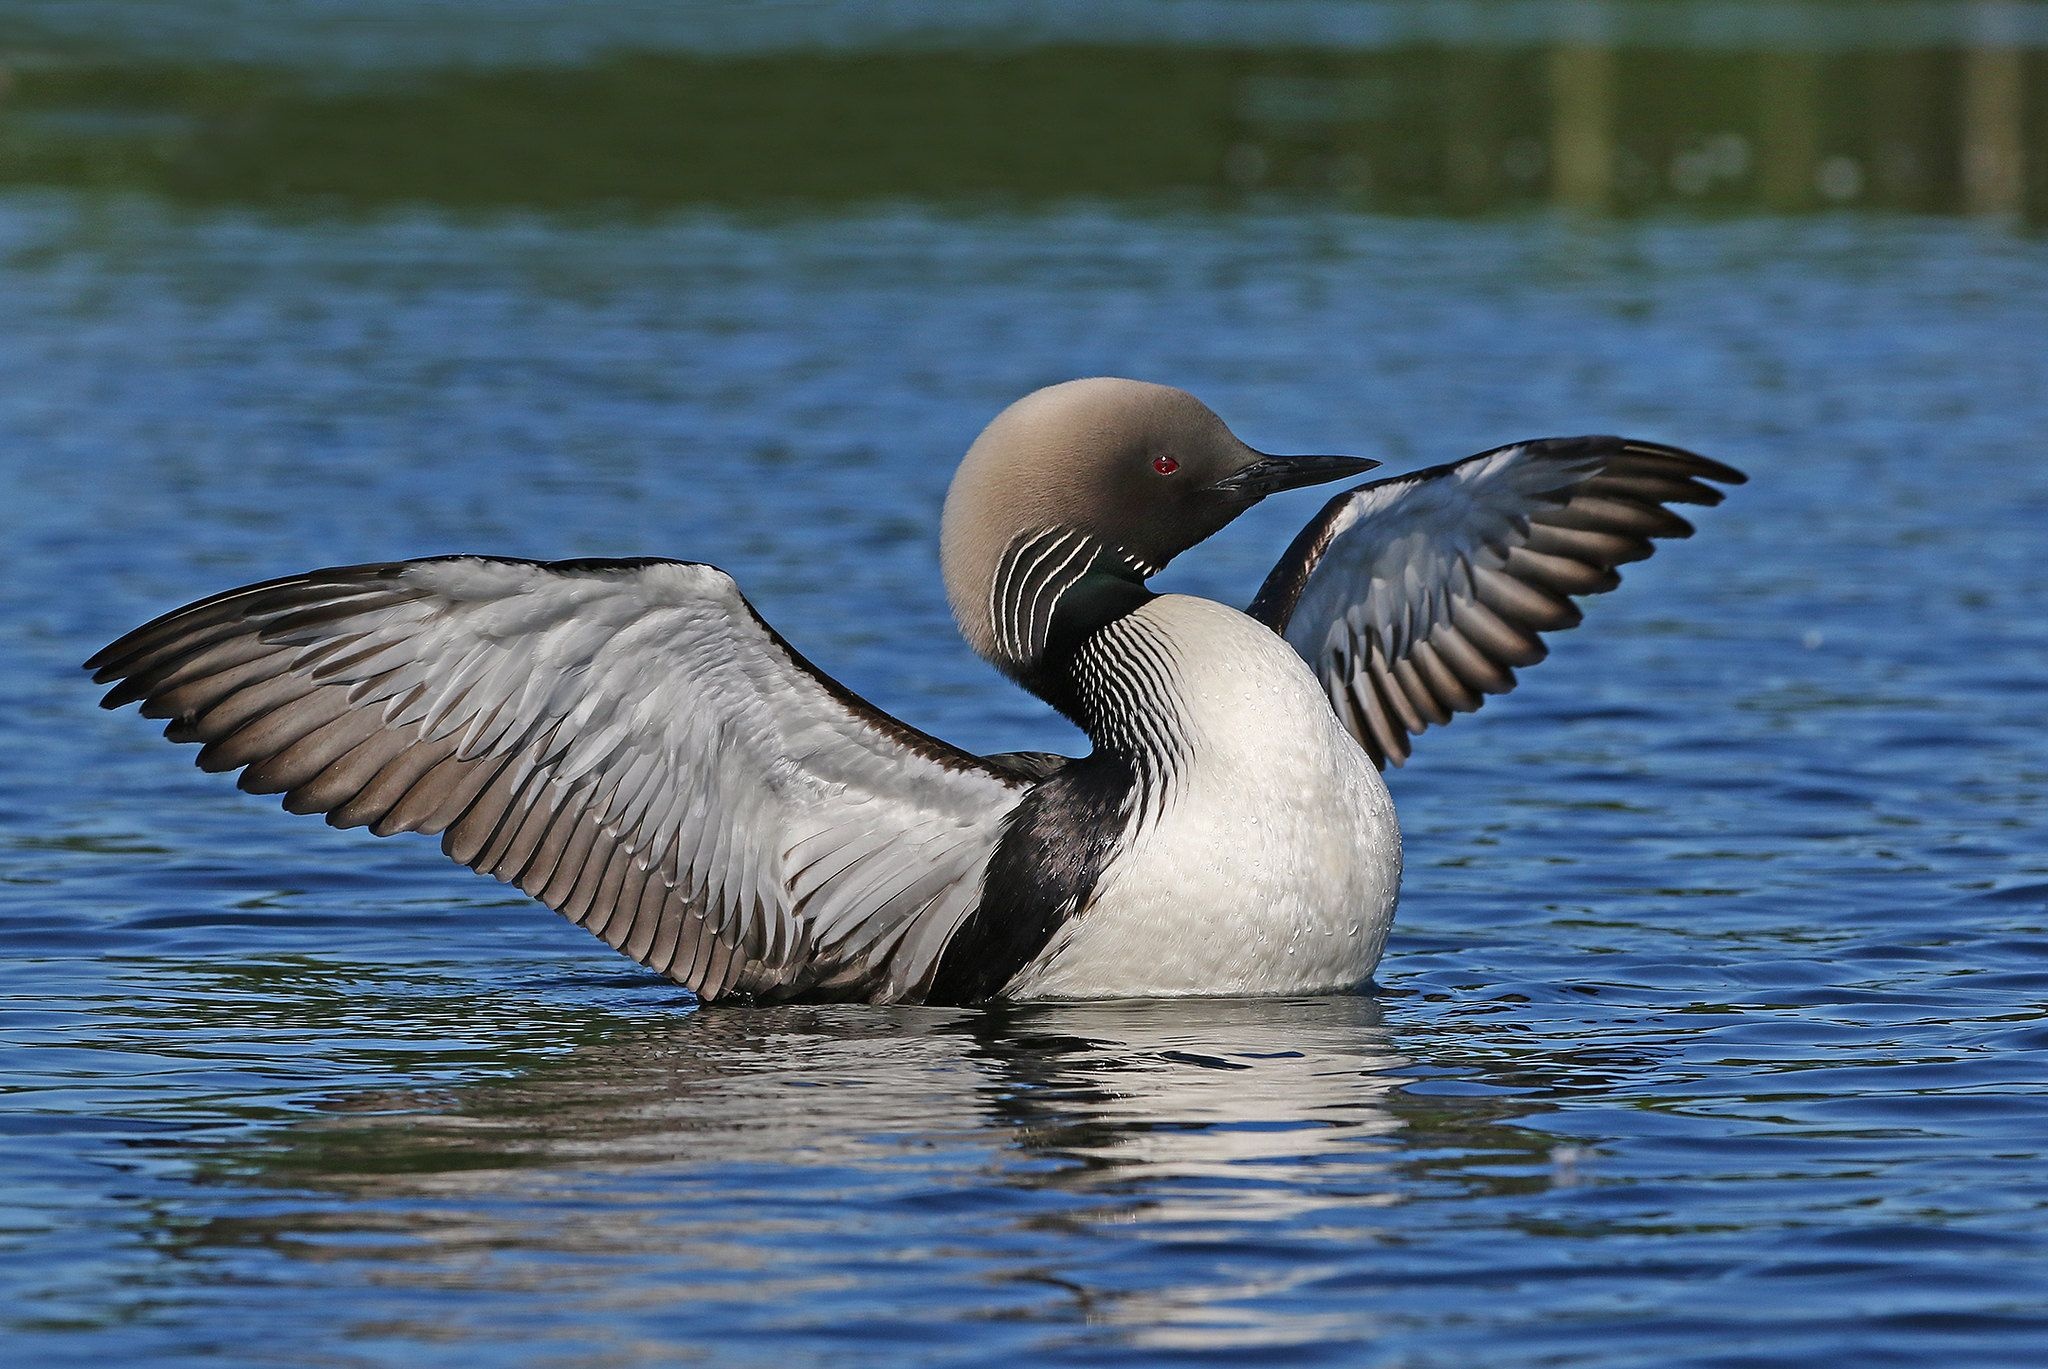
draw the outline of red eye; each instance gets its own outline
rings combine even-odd
[[[1162,475],[1173,475],[1179,468],[1179,462],[1170,456],[1161,455],[1155,458],[1152,464],[1155,471]]]

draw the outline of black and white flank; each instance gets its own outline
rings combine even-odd
[[[1413,736],[1514,686],[1514,670],[1544,656],[1542,633],[1577,623],[1576,597],[1614,588],[1617,567],[1693,530],[1668,505],[1717,503],[1739,472],[1678,449],[1606,436],[1532,441],[1341,493],[1294,540],[1245,614],[1209,600],[1151,593],[1147,579],[1269,493],[1358,474],[1378,463],[1357,457],[1268,457],[1245,446],[1193,396],[1164,386],[1097,378],[1039,390],[1002,413],[970,448],[948,496],[941,539],[945,585],[962,631],[977,652],[1078,723],[1095,746],[1087,757],[969,754],[881,712],[815,668],[760,618],[722,570],[668,560],[533,562],[463,555],[316,571],[217,594],[138,627],[89,660],[109,708],[137,701],[173,741],[200,742],[199,765],[337,826],[437,834],[451,858],[519,888],[699,996],[920,1001],[1328,992],[1362,983],[1377,964],[1399,891],[1400,837],[1379,767],[1406,762]]]

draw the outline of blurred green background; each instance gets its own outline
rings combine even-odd
[[[0,183],[132,188],[203,201],[268,204],[600,207],[825,202],[871,198],[1226,197],[1276,191],[1387,212],[1482,214],[1553,203],[1590,213],[1793,211],[1859,207],[2048,222],[2048,10],[2035,3],[1687,3],[1373,3],[845,4],[538,5],[529,0],[256,4],[209,0],[171,3],[0,3]]]

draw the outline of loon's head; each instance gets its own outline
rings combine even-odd
[[[945,584],[956,619],[976,652],[1026,682],[1052,646],[1108,621],[1146,597],[1144,581],[1270,493],[1321,483],[1374,468],[1378,461],[1348,456],[1268,456],[1242,443],[1206,405],[1179,388],[1124,379],[1096,378],[1071,381],[1036,391],[1003,410],[971,445],[952,482],[943,514],[941,553]]]

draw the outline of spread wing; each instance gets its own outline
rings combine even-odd
[[[451,858],[519,887],[625,953],[710,999],[731,991],[891,999],[916,997],[956,927],[973,909],[1002,820],[1028,782],[891,719],[818,672],[761,620],[723,571],[673,560],[540,562],[454,557],[317,571],[227,592],[172,612],[114,642],[86,664],[101,682],[118,681],[103,706],[139,701],[175,741],[204,743],[197,762],[208,771],[242,770],[239,786],[344,827],[437,833]]]
[[[1539,633],[1573,627],[1582,616],[1571,597],[1604,592],[1620,583],[1616,567],[1651,555],[1653,538],[1690,536],[1694,528],[1666,506],[1673,503],[1718,504],[1724,494],[1706,481],[1741,484],[1747,477],[1730,467],[1675,448],[1610,436],[1535,440],[1497,449],[1452,464],[1368,484],[1338,496],[1306,527],[1272,570],[1249,612],[1285,636],[1319,675],[1341,719],[1381,766],[1406,762],[1412,736],[1515,686],[1514,668],[1539,662],[1547,652]]]

